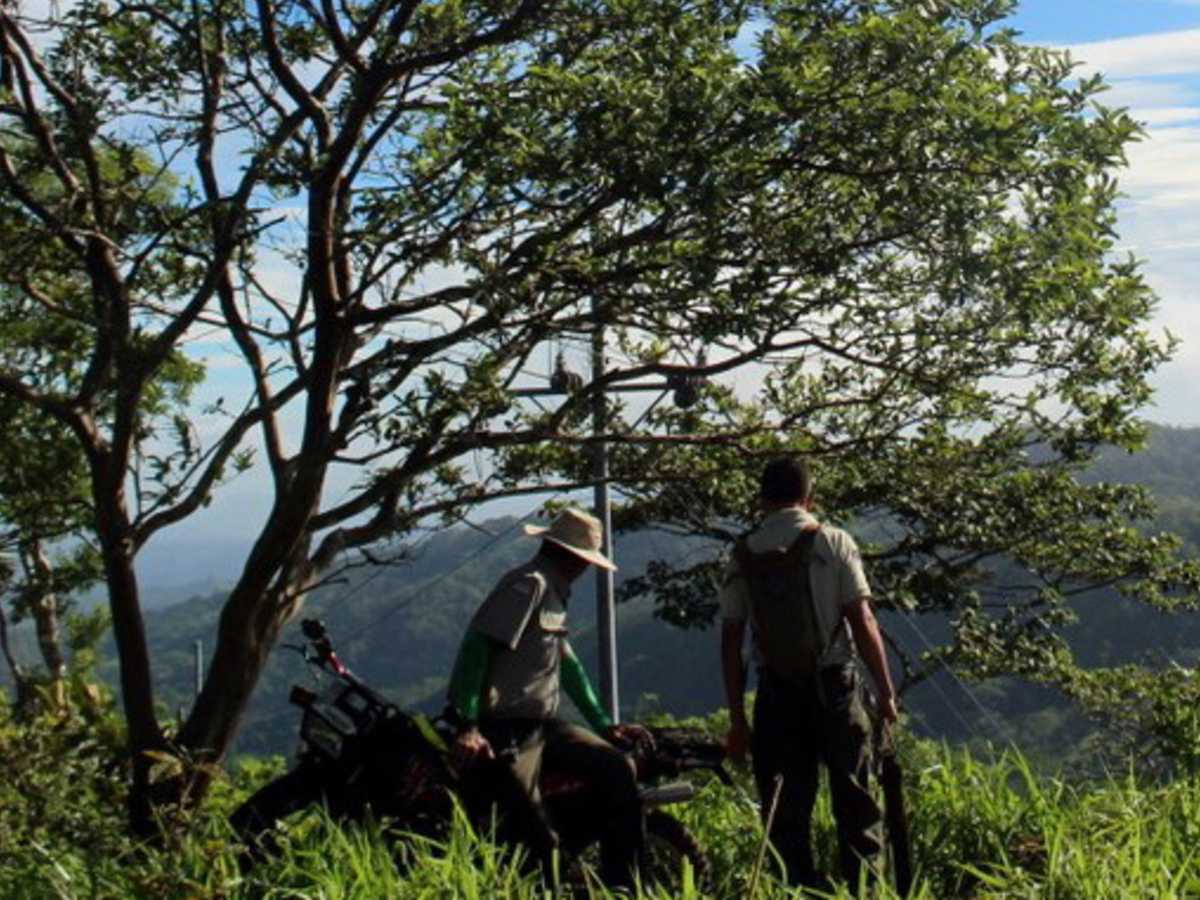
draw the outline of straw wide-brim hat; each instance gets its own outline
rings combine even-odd
[[[590,563],[604,569],[613,570],[617,568],[601,551],[603,544],[603,526],[597,518],[581,510],[573,508],[564,508],[552,521],[548,527],[525,525],[524,530],[526,535],[550,541],[580,557]]]

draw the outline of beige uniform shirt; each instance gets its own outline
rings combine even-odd
[[[522,718],[551,719],[557,714],[560,695],[560,661],[563,643],[567,637],[566,607],[570,586],[549,561],[537,557],[505,574],[477,611],[468,626],[500,645],[493,653],[484,688],[481,711],[483,715],[499,718]]]
[[[822,525],[814,541],[809,577],[817,621],[824,635],[834,635],[820,661],[821,666],[839,665],[853,658],[849,625],[843,618],[846,609],[862,598],[870,596],[870,589],[856,543],[845,531]],[[800,507],[789,507],[771,512],[746,541],[754,554],[789,547],[803,529],[817,526],[817,520]],[[748,586],[738,569],[736,560],[731,560],[726,569],[718,602],[724,620],[746,622],[750,616]]]

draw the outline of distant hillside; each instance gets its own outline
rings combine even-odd
[[[1155,524],[1158,529],[1175,533],[1184,539],[1191,555],[1200,554],[1200,428],[1182,428],[1155,426],[1152,430],[1147,450],[1136,454],[1113,451],[1105,452],[1091,467],[1091,477],[1103,481],[1144,485],[1151,491],[1158,505],[1159,513]]]

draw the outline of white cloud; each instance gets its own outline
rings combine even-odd
[[[17,6],[19,14],[22,18],[43,21],[56,19],[68,12],[77,4],[77,0],[20,0]]]
[[[1082,64],[1081,73],[1101,72],[1110,78],[1139,78],[1200,73],[1200,29],[1192,29],[1072,45],[1067,47],[1074,59]]]
[[[1122,79],[1108,82],[1108,90],[1099,95],[1098,101],[1105,106],[1112,108],[1129,108],[1139,111],[1137,118],[1141,118],[1140,111],[1148,108],[1164,108],[1187,107],[1197,102],[1199,93],[1191,82],[1178,80]]]
[[[18,13],[17,17],[33,47],[39,53],[43,53],[50,46],[58,40],[59,34],[57,23],[60,17],[71,10],[76,4],[76,0],[21,0],[17,7]]]
[[[1196,123],[1200,122],[1200,107],[1192,107],[1166,107],[1136,110],[1135,118],[1150,128],[1157,129],[1182,124]]]
[[[1152,128],[1146,139],[1131,146],[1128,152],[1130,168],[1121,178],[1122,188],[1134,198],[1135,202],[1173,205],[1171,198],[1183,193],[1191,193],[1200,188],[1200,125]]]
[[[1094,52],[1076,48],[1079,56],[1102,62],[1110,74],[1134,76],[1117,82],[1103,100],[1108,106],[1129,106],[1132,116],[1147,125],[1146,138],[1128,148],[1129,168],[1119,175],[1126,198],[1121,205],[1119,226],[1123,251],[1129,251],[1144,261],[1144,275],[1161,300],[1150,329],[1162,333],[1165,329],[1181,340],[1174,358],[1150,379],[1158,394],[1143,416],[1153,421],[1182,426],[1200,426],[1200,407],[1195,386],[1200,383],[1200,299],[1196,292],[1200,277],[1196,261],[1200,250],[1200,104],[1195,84],[1187,73],[1200,70],[1200,34],[1199,30],[1172,37],[1160,36],[1090,45]],[[1179,72],[1181,77],[1151,81],[1148,76],[1167,71]],[[1190,46],[1191,60],[1172,59],[1170,53]]]
[[[1168,296],[1160,292],[1163,299],[1155,323],[1168,330],[1181,341],[1174,358],[1159,370],[1151,380],[1156,390],[1155,402],[1143,415],[1151,421],[1179,426],[1200,426],[1200,399],[1197,395],[1197,385],[1200,381],[1200,347],[1190,336],[1200,333],[1200,302],[1191,290],[1179,295]]]

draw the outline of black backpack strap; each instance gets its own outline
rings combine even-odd
[[[748,544],[748,535],[743,535],[736,540],[733,550],[733,557],[737,567],[736,577],[740,576],[746,585],[746,589],[751,598],[753,597],[754,581],[760,555],[750,550]],[[753,628],[758,628],[759,624],[755,612],[755,605],[752,598],[748,605],[749,620]]]
[[[753,565],[753,554],[749,549],[747,536],[744,535],[738,538],[734,545],[733,552],[733,558],[737,565],[737,573],[744,578],[748,578],[750,570]]]
[[[805,530],[797,539],[798,545],[803,539],[805,546],[804,552],[806,564],[811,564],[813,550],[817,536],[823,529],[822,525],[818,524],[813,527]],[[837,615],[827,635],[824,635],[823,652],[832,645],[845,618],[844,611]],[[814,597],[814,603],[819,599]]]

